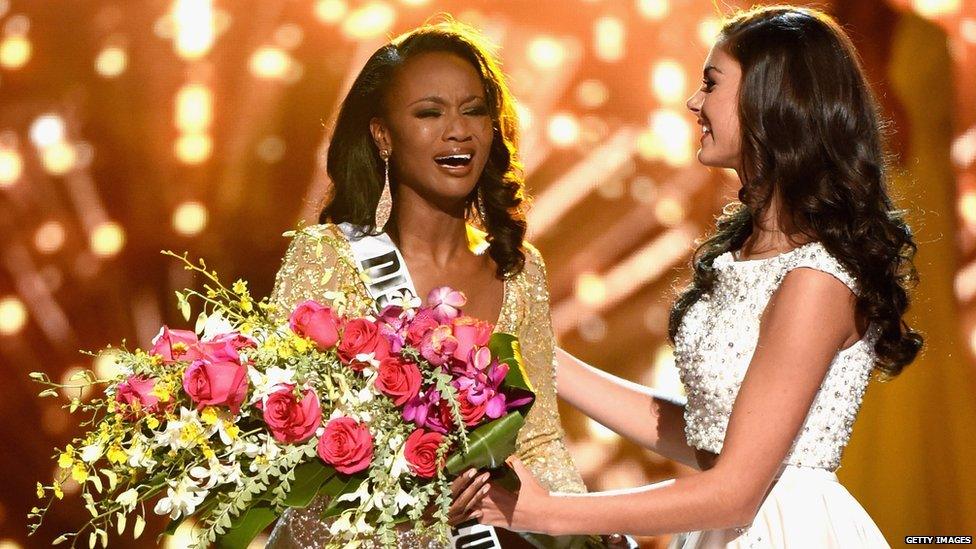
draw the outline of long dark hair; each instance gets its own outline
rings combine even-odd
[[[693,259],[694,274],[691,285],[680,295],[671,312],[670,331],[672,341],[688,308],[712,288],[717,278],[712,263],[720,254],[741,248],[774,197],[781,203],[787,227],[796,235],[821,243],[856,279],[860,288],[855,307],[859,317],[875,325],[879,333],[875,346],[877,357],[875,368],[886,378],[894,377],[915,358],[924,339],[902,319],[909,304],[908,289],[918,281],[913,259],[916,249],[910,229],[887,193],[886,158],[883,145],[883,125],[855,49],[841,28],[826,15],[815,10],[787,6],[759,8],[736,15],[725,24],[716,44],[740,63],[742,75],[738,99],[741,136],[740,204],[727,208],[717,222],[717,231],[698,248]]]
[[[380,117],[395,71],[409,59],[422,53],[443,52],[454,54],[469,62],[478,71],[483,84],[493,128],[493,140],[486,165],[475,189],[466,199],[468,218],[480,217],[476,203],[480,188],[484,210],[483,226],[487,233],[488,253],[496,264],[498,277],[509,277],[521,271],[525,260],[523,241],[526,231],[526,224],[521,206],[524,199],[523,175],[516,157],[518,141],[518,122],[513,100],[491,46],[477,30],[452,20],[448,20],[433,24],[428,24],[402,35],[379,49],[371,56],[354,82],[340,109],[328,151],[327,171],[335,187],[331,199],[320,215],[320,222],[349,222],[375,233],[374,215],[383,185],[383,163],[369,130],[370,120]]]

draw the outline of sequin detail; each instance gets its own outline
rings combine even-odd
[[[558,410],[555,380],[554,334],[551,323],[548,281],[543,259],[535,248],[526,244],[526,263],[522,272],[505,281],[502,308],[495,330],[518,335],[528,375],[536,390],[536,400],[518,437],[516,453],[536,478],[551,492],[576,493],[586,492],[582,478],[566,448]],[[306,299],[330,300],[338,295],[346,315],[363,315],[373,310],[373,302],[361,280],[348,242],[339,228],[332,224],[309,226],[297,233],[289,247],[277,276],[271,298],[282,315]],[[269,547],[319,548],[329,535],[327,522],[320,519],[318,510],[322,507],[324,498],[318,498],[307,509],[289,509],[276,525],[269,542]],[[437,542],[419,538],[413,531],[400,534],[398,547],[438,547]],[[379,540],[365,540],[363,547],[381,547]]]
[[[820,243],[813,242],[775,257],[757,260],[735,261],[730,251],[718,257],[713,262],[717,277],[714,287],[687,311],[675,339],[675,360],[687,393],[687,404],[685,409],[686,437],[691,446],[717,454],[721,452],[733,405],[757,344],[761,317],[771,297],[789,271],[799,268],[810,268],[830,274],[858,293],[856,281]],[[834,470],[839,467],[842,453],[849,440],[853,424],[869,381],[876,358],[874,347],[878,332],[872,326],[861,340],[837,354],[830,366],[800,431],[784,461],[788,465]]]

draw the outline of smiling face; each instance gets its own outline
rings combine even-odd
[[[741,165],[741,138],[738,114],[738,95],[741,77],[741,67],[718,43],[710,52],[704,66],[702,85],[687,102],[687,107],[697,116],[702,132],[700,140],[702,146],[698,152],[698,160],[706,166],[739,169]]]
[[[405,186],[430,201],[448,208],[463,207],[464,200],[475,188],[487,161],[493,137],[492,122],[481,77],[472,64],[455,54],[444,52],[427,52],[408,59],[397,71],[385,101],[385,116],[372,120],[370,130],[379,149],[392,151],[391,161],[392,177],[396,184]]]

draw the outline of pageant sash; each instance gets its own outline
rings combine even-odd
[[[368,278],[364,282],[368,292],[376,304],[377,311],[381,310],[393,299],[408,294],[413,297],[418,296],[405,262],[398,249],[386,233],[374,235],[367,234],[349,222],[337,225],[349,241],[357,268]],[[501,549],[501,545],[493,527],[470,521],[451,528],[451,546],[457,549]]]

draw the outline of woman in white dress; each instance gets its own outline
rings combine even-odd
[[[887,195],[880,118],[853,46],[837,24],[819,11],[790,7],[768,7],[745,12],[728,21],[705,63],[702,87],[687,102],[702,128],[699,161],[708,166],[734,169],[742,184],[738,206],[727,208],[714,233],[695,253],[693,281],[676,302],[670,319],[675,356],[688,395],[686,403],[621,380],[560,353],[557,377],[559,394],[594,419],[662,455],[698,467],[702,472],[654,485],[620,491],[572,495],[547,492],[516,459],[510,463],[523,480],[517,496],[493,484],[478,508],[483,523],[552,534],[624,532],[637,535],[675,534],[674,547],[886,547],[887,542],[870,517],[838,481],[835,474],[872,371],[885,378],[897,375],[917,355],[923,340],[901,319],[909,303],[907,288],[915,280],[912,234]]]

